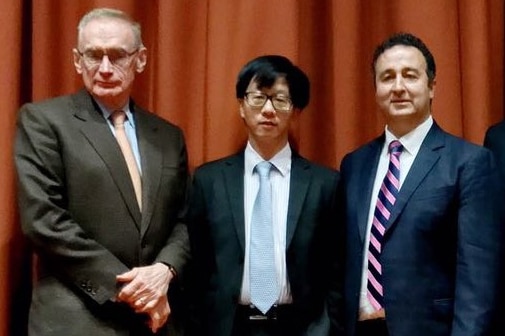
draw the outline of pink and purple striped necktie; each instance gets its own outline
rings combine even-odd
[[[368,252],[368,282],[367,286],[368,292],[368,298],[373,307],[377,310],[383,309],[383,295],[382,272],[382,267],[380,259],[385,228],[398,195],[400,174],[400,163],[399,158],[403,149],[402,145],[399,141],[395,140],[389,144],[389,164],[387,173],[380,188],[372,222]]]

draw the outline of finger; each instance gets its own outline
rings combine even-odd
[[[131,301],[132,299],[132,297],[136,290],[135,288],[125,286],[119,291],[118,295],[117,295],[120,300],[125,301]]]
[[[154,299],[152,299],[146,303],[144,307],[145,307],[146,310],[152,310],[159,304],[160,300]]]
[[[167,293],[163,293],[156,289],[151,288],[145,285],[145,283],[140,283],[136,281],[129,284],[133,287],[124,287],[120,292],[123,297],[127,298],[128,302],[132,305],[136,307],[141,306],[141,302],[137,302],[142,298],[144,300],[144,304],[154,300],[156,303],[165,298]]]
[[[131,281],[136,277],[138,273],[138,269],[137,268],[133,268],[133,269],[124,273],[120,274],[116,276],[116,280],[119,282],[127,282]]]
[[[137,313],[148,313],[152,308],[153,303],[151,303],[151,301],[146,302],[145,300],[138,300],[133,303],[130,303],[130,305],[134,310]]]
[[[130,302],[131,303],[135,302],[137,300],[141,297],[143,297],[143,290],[138,282],[131,282],[127,284],[119,291],[118,296],[121,300]]]
[[[158,312],[154,312],[152,315],[151,319],[152,319],[152,328],[153,333],[157,333],[156,332],[161,326],[160,322],[161,318]]]
[[[152,311],[155,311],[157,307],[160,302],[160,299],[152,296],[142,296],[142,297],[138,299],[133,302],[129,302],[130,306],[133,308],[136,313],[146,313],[151,314]]]
[[[147,302],[145,298],[141,297],[139,299],[135,300],[134,304],[135,306],[141,308],[139,307],[143,307],[145,306]]]

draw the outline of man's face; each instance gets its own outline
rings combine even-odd
[[[274,144],[282,146],[288,141],[289,128],[291,122],[295,117],[297,111],[292,108],[288,110],[277,110],[272,106],[272,102],[269,98],[262,107],[254,107],[249,104],[246,99],[240,99],[240,115],[243,119],[248,130],[249,136],[249,140],[254,144],[259,144],[264,143],[270,145]],[[289,87],[284,77],[279,77],[271,87],[259,89],[253,77],[245,93],[263,93],[269,96],[276,96],[282,99],[290,97]]]
[[[401,45],[397,45],[385,51],[377,60],[375,67],[376,100],[379,107],[385,115],[389,126],[401,123],[404,126],[409,126],[405,131],[409,131],[417,126],[427,119],[431,112],[430,102],[434,95],[434,88],[435,82],[429,83],[428,77],[426,72],[427,66],[426,62],[421,52],[415,47]]]
[[[146,61],[146,49],[137,47],[131,26],[123,20],[112,18],[100,18],[91,21],[85,26],[79,37],[78,48],[74,50],[74,64],[77,72],[82,75],[83,82],[88,91],[99,101],[110,109],[122,108],[126,103],[131,92],[136,72],[143,71]]]

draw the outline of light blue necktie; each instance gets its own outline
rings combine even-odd
[[[264,161],[257,164],[255,168],[259,175],[260,179],[260,183],[259,190],[254,205],[252,214],[250,236],[250,285],[251,303],[263,313],[266,313],[277,300],[279,293],[279,288],[276,277],[274,245],[272,217],[272,204],[271,185],[269,176],[272,166],[271,162]]]

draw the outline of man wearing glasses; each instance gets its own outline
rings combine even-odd
[[[309,162],[293,150],[288,140],[289,129],[309,100],[309,81],[306,75],[284,56],[261,56],[247,63],[239,73],[236,89],[240,115],[248,132],[248,141],[245,149],[234,155],[201,166],[195,171],[188,215],[188,227],[196,274],[195,306],[198,325],[195,335],[291,335],[326,335],[328,324],[324,310],[330,272],[337,271],[334,267],[340,249],[335,197],[339,176],[337,172]],[[334,292],[330,299],[339,300],[339,294]]]
[[[96,9],[86,14],[78,25],[77,46],[73,51],[75,69],[82,77],[85,88],[76,94],[24,105],[20,112],[15,148],[15,157],[19,180],[19,203],[23,230],[31,242],[38,257],[29,321],[29,333],[35,335],[148,335],[166,333],[168,328],[170,335],[179,335],[177,297],[178,279],[189,254],[187,230],[180,219],[185,206],[188,172],[185,142],[180,129],[136,105],[130,98],[135,75],[144,71],[147,54],[142,42],[140,26],[124,13],[110,9]]]

